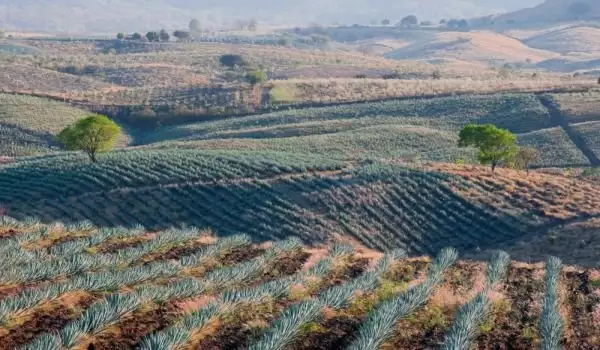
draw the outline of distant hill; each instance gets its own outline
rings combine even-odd
[[[577,26],[557,30],[530,38],[524,41],[530,47],[566,54],[575,52],[586,53],[600,53],[600,28],[584,26]]]
[[[568,21],[581,20],[600,19],[600,2],[596,0],[546,0],[545,2],[535,7],[521,10],[514,12],[501,15],[495,18],[494,22],[502,24],[519,24],[526,23]]]
[[[204,25],[211,26],[217,23],[232,23],[237,19],[247,19],[253,17],[263,24],[295,25],[315,22],[325,24],[336,22],[348,24],[378,22],[387,17],[393,24],[408,14],[414,14],[424,20],[438,21],[442,18],[463,18],[517,10],[525,6],[534,6],[542,0],[503,1],[503,5],[494,0],[422,0],[404,1],[378,0],[374,1],[358,0],[293,1],[289,0],[261,0],[253,1],[231,0],[220,1],[212,0],[197,1],[185,0],[117,0],[108,2],[101,0],[89,0],[84,2],[72,0],[54,0],[50,3],[32,0],[0,0],[0,28],[11,30],[66,32],[78,33],[89,32],[105,33],[151,29],[163,27],[171,29],[185,27],[191,18],[198,17]]]
[[[430,40],[422,42],[415,42],[412,44],[391,52],[385,56],[398,59],[415,59],[450,58],[471,61],[475,61],[524,62],[528,60],[535,62],[542,61],[556,57],[557,54],[549,51],[534,49],[524,45],[521,41],[493,32],[482,31],[480,32],[444,32],[436,34],[435,37]]]

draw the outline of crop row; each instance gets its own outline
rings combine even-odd
[[[162,303],[174,300],[185,299],[198,296],[208,291],[222,290],[240,284],[244,284],[263,274],[271,263],[279,254],[301,248],[296,240],[288,240],[276,244],[262,255],[252,260],[246,261],[232,267],[226,267],[210,272],[202,279],[184,279],[166,286],[143,285],[134,292],[115,293],[89,307],[80,318],[72,321],[68,324],[57,334],[50,334],[42,335],[26,348],[49,349],[55,348],[66,349],[72,348],[86,336],[96,334],[122,319],[126,315],[149,303]]]

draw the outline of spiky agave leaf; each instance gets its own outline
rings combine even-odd
[[[185,317],[183,321],[172,326],[164,330],[148,335],[141,340],[139,347],[140,350],[168,350],[175,349],[182,344],[188,342],[191,337],[194,330],[201,328],[219,312],[219,305],[212,303],[205,307]]]
[[[336,242],[331,246],[330,251],[331,256],[336,257],[343,255],[351,254],[354,250],[354,248],[352,245],[343,243]]]
[[[490,300],[484,292],[478,294],[475,298],[464,305],[458,311],[454,322],[447,334],[442,349],[445,350],[470,350],[472,340],[479,334],[480,325],[485,321],[488,314]]]
[[[71,322],[61,330],[60,334],[62,341],[64,347],[73,347],[83,335],[89,334],[93,334],[118,321],[123,315],[132,311],[140,306],[141,301],[134,292],[126,294],[114,294],[110,295],[104,300],[97,302],[88,308],[80,318]]]
[[[216,256],[221,253],[235,248],[244,246],[250,244],[250,240],[249,236],[245,235],[237,235],[229,237],[219,240],[217,243],[204,247],[199,251],[192,255],[184,257],[180,260],[180,264],[185,267],[189,267],[196,266],[200,264],[208,258]]]
[[[542,337],[542,341],[541,350],[557,350],[562,349],[562,341],[564,337],[564,321],[559,311],[560,305],[559,288],[560,280],[560,276],[562,269],[562,264],[561,260],[555,257],[550,257],[546,265],[546,292],[543,300],[542,311],[540,317],[540,329]]]
[[[357,337],[348,348],[352,350],[377,350],[393,334],[396,325],[399,320],[407,316],[425,304],[436,287],[443,279],[444,272],[452,265],[453,265],[458,257],[458,252],[452,248],[445,248],[438,255],[430,270],[426,281],[416,286],[409,289],[397,298],[387,300],[381,303],[371,312],[366,320],[359,329]]]
[[[56,334],[43,334],[28,344],[24,346],[21,350],[61,350],[63,349],[62,345],[62,341],[60,337]]]
[[[185,343],[191,338],[191,334],[188,330],[178,324],[177,326],[173,326],[163,331],[152,334],[143,338],[138,345],[138,350],[172,350],[176,349],[177,345]]]
[[[333,261],[330,257],[319,260],[314,266],[313,266],[308,270],[307,275],[323,276],[330,272],[333,266]]]
[[[317,299],[313,299],[296,304],[282,312],[282,313],[271,329],[257,342],[250,346],[249,350],[283,350],[290,344],[297,340],[301,332],[301,326],[305,324],[319,319],[322,314],[324,304]]]
[[[377,271],[383,273],[389,269],[394,261],[402,258],[406,257],[406,251],[402,249],[397,249],[387,253],[378,261],[377,266]]]
[[[487,283],[488,287],[492,288],[501,280],[505,277],[510,263],[510,258],[509,254],[503,251],[494,252],[487,269]]]
[[[22,312],[30,309],[42,303],[42,302],[54,299],[71,289],[67,285],[59,284],[57,285],[50,285],[38,288],[39,289],[32,289],[26,290],[17,295],[8,297],[0,301],[0,323],[4,323],[10,318]]]

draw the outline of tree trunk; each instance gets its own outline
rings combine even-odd
[[[494,173],[496,168],[498,164],[495,160],[494,162],[493,160],[491,168],[492,172],[493,173]]]
[[[96,161],[97,163],[96,152],[91,151],[93,152],[88,152],[88,155],[91,161],[91,162],[96,163]]]

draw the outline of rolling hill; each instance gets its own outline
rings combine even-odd
[[[521,42],[497,33],[481,31],[479,32],[445,32],[439,33],[431,40],[423,42],[416,42],[386,54],[386,57],[398,59],[418,59],[429,60],[438,58],[463,60],[468,61],[499,62],[524,62],[528,60],[535,62],[543,61],[557,56],[557,54],[549,51],[530,48]]]
[[[575,53],[593,53],[600,54],[600,28],[581,26],[574,26],[535,36],[524,41],[528,46],[535,48],[564,54]]]

